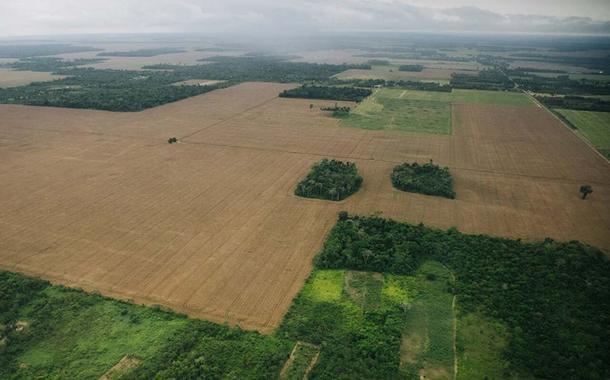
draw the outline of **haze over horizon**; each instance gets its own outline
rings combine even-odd
[[[500,1],[470,0],[378,0],[374,1],[352,0],[310,0],[304,1],[286,0],[279,3],[269,0],[248,1],[244,0],[209,1],[203,0],[85,0],[56,0],[52,2],[39,0],[0,3],[0,37],[102,33],[231,33],[267,36],[324,32],[361,31],[423,31],[446,32],[527,33],[610,34],[610,6],[606,0],[588,0],[577,2],[566,0],[542,0],[533,2],[528,0]]]

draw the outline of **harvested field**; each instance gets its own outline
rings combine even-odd
[[[57,79],[62,79],[64,76],[55,75],[45,72],[21,71],[0,68],[0,88],[15,87],[29,84],[33,82],[42,81],[49,81]]]
[[[277,98],[278,93],[292,85],[247,83],[137,113],[122,113],[8,105],[0,105],[0,208],[0,267],[142,303],[163,305],[194,316],[267,332],[276,327],[310,272],[312,259],[341,209],[361,213],[380,211],[388,217],[445,228],[455,226],[461,231],[533,239],[549,237],[561,240],[578,239],[610,251],[610,171],[607,163],[544,109],[533,106],[459,104],[452,106],[453,134],[443,136],[338,127],[338,122],[317,108],[330,102]],[[322,156],[354,160],[364,180],[361,190],[343,202],[332,202],[294,197],[294,186]],[[432,160],[451,169],[457,197],[456,201],[393,190],[389,176],[397,162]],[[595,192],[585,202],[579,199],[578,188],[584,181],[592,185]],[[178,136],[179,144],[166,144],[168,136]]]

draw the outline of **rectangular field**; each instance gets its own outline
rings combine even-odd
[[[340,127],[337,121],[318,109],[328,101],[285,99],[276,96],[291,84],[247,83],[137,113],[121,113],[7,105],[0,106],[0,235],[0,268],[36,275],[56,282],[146,304],[160,304],[194,316],[267,332],[275,329],[309,274],[312,260],[341,209],[359,213],[381,212],[387,217],[444,228],[455,226],[462,231],[528,239],[577,239],[610,251],[610,173],[607,162],[545,110],[529,105],[454,103],[451,107],[453,135],[406,133]],[[293,194],[295,184],[323,157],[355,161],[364,180],[361,190],[343,202],[334,202],[297,198]],[[389,178],[393,165],[406,161],[430,161],[451,167],[458,199],[450,200],[393,190]],[[595,191],[585,202],[579,198],[578,187],[586,181]],[[179,144],[168,145],[167,137],[178,136]]]

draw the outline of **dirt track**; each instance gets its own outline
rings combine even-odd
[[[462,105],[454,106],[454,136],[435,136],[341,128],[315,108],[328,102],[276,98],[277,94],[289,85],[251,83],[213,92],[143,112],[126,114],[110,112],[0,105],[0,246],[0,266],[115,296],[151,304],[161,304],[195,316],[266,332],[276,327],[309,273],[312,259],[340,209],[364,213],[379,211],[397,219],[443,227],[455,226],[465,232],[536,239],[548,236],[562,240],[579,239],[610,251],[610,167],[587,146],[542,109]],[[335,203],[293,197],[293,188],[312,163],[323,157],[349,158],[356,161],[365,179],[361,192],[343,202]],[[430,160],[452,167],[458,199],[450,200],[400,192],[392,189],[388,175],[397,161]],[[595,190],[588,201],[579,200],[578,187],[587,181]],[[170,146],[165,139],[175,135],[183,141]]]

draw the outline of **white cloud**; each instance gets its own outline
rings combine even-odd
[[[610,21],[595,21],[589,17],[561,17],[545,15],[521,15],[525,4],[545,3],[556,13],[560,3],[567,7],[565,0],[557,0],[555,7],[546,0],[534,1],[529,0],[503,1],[462,0],[456,1],[430,0],[425,3],[417,0],[281,0],[214,0],[21,0],[0,0],[0,36],[44,34],[147,32],[229,32],[272,35],[276,34],[307,33],[330,30],[402,30],[523,32],[610,33]],[[599,0],[580,1],[582,9],[602,9]],[[512,12],[504,14],[484,9],[486,3],[491,8],[505,9]],[[515,4],[511,8],[505,4]]]

